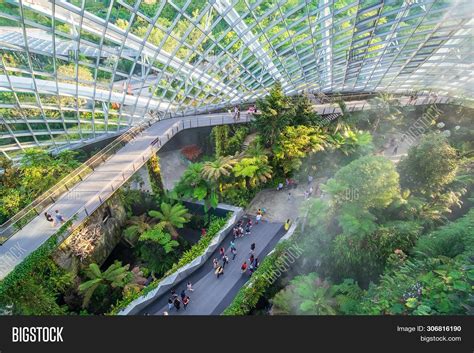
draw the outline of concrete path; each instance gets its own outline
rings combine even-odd
[[[235,240],[237,251],[237,255],[234,261],[230,253],[229,244],[233,237],[232,232],[229,233],[222,243],[230,262],[224,269],[224,274],[218,279],[214,273],[213,262],[214,257],[219,259],[219,247],[205,264],[173,289],[179,295],[183,289],[186,289],[187,281],[191,281],[194,291],[186,293],[191,299],[186,311],[182,307],[178,312],[174,307],[169,311],[167,303],[170,293],[161,296],[154,302],[142,310],[140,314],[162,315],[165,310],[171,315],[219,315],[227,308],[239,290],[251,276],[247,274],[242,275],[240,268],[244,261],[248,262],[251,243],[255,242],[256,246],[255,255],[261,263],[264,258],[275,246],[278,241],[284,234],[282,223],[262,222],[252,227],[251,235]]]
[[[160,144],[151,145],[159,137],[163,145],[179,131],[189,128],[235,123],[231,115],[227,113],[220,113],[162,120],[153,124],[98,167],[81,182],[77,184],[64,194],[51,205],[47,212],[53,214],[56,209],[68,220],[74,215],[78,216],[75,225],[83,220],[103,203],[124,183],[160,148]],[[0,248],[0,279],[5,277],[13,268],[57,231],[57,227],[52,227],[46,220],[43,214],[40,214],[5,242]],[[242,123],[248,122],[246,114],[241,114],[241,119],[237,122]]]

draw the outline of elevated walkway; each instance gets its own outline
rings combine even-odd
[[[237,123],[245,123],[250,121],[250,117],[242,112],[240,120],[234,120],[231,114],[223,113],[169,119],[158,121],[131,138],[124,146],[98,166],[81,181],[69,188],[44,209],[35,210],[37,215],[32,220],[20,218],[0,229],[0,236],[8,238],[0,248],[0,279],[5,277],[11,270],[57,231],[45,218],[43,214],[45,210],[52,214],[58,209],[66,220],[74,218],[72,229],[76,227],[108,199],[155,153],[176,134],[185,129]]]

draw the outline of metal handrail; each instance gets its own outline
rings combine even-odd
[[[175,123],[163,133],[163,139],[159,138],[149,145],[141,154],[120,173],[105,187],[88,201],[73,214],[67,217],[75,222],[73,223],[61,237],[58,241],[58,245],[65,240],[87,221],[88,217],[103,204],[125,183],[129,180],[131,176],[147,162],[150,157],[154,154],[176,134],[185,129],[209,126],[220,125],[227,123],[247,123],[252,119],[246,114],[242,114],[240,120],[234,120],[232,116],[223,116],[214,118],[202,117],[195,119],[183,119]]]
[[[50,205],[59,197],[80,181],[84,180],[95,168],[104,162],[119,150],[123,145],[127,143],[152,124],[152,120],[147,120],[123,133],[119,137],[66,176],[42,194],[0,226],[0,246],[32,219],[38,215]]]

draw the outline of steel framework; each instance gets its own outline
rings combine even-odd
[[[327,93],[380,92],[398,92],[410,90],[432,90],[444,95],[472,97],[474,76],[472,54],[474,9],[471,0],[153,0],[0,0],[0,149],[9,159],[29,147],[61,149],[119,134],[146,118],[198,113],[252,101],[266,94],[276,80],[280,81],[287,94],[296,94],[306,90]]]

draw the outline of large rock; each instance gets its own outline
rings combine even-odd
[[[53,255],[55,262],[63,268],[76,274],[82,269],[86,267],[91,263],[96,263],[100,266],[107,258],[119,242],[121,238],[121,230],[126,221],[126,211],[118,195],[115,195],[103,205],[98,208],[90,217],[82,228],[91,229],[99,225],[100,227],[100,234],[91,253],[87,257],[82,260],[77,256],[73,254],[71,247],[71,243],[73,239],[77,234],[76,232],[67,238],[58,248]]]

